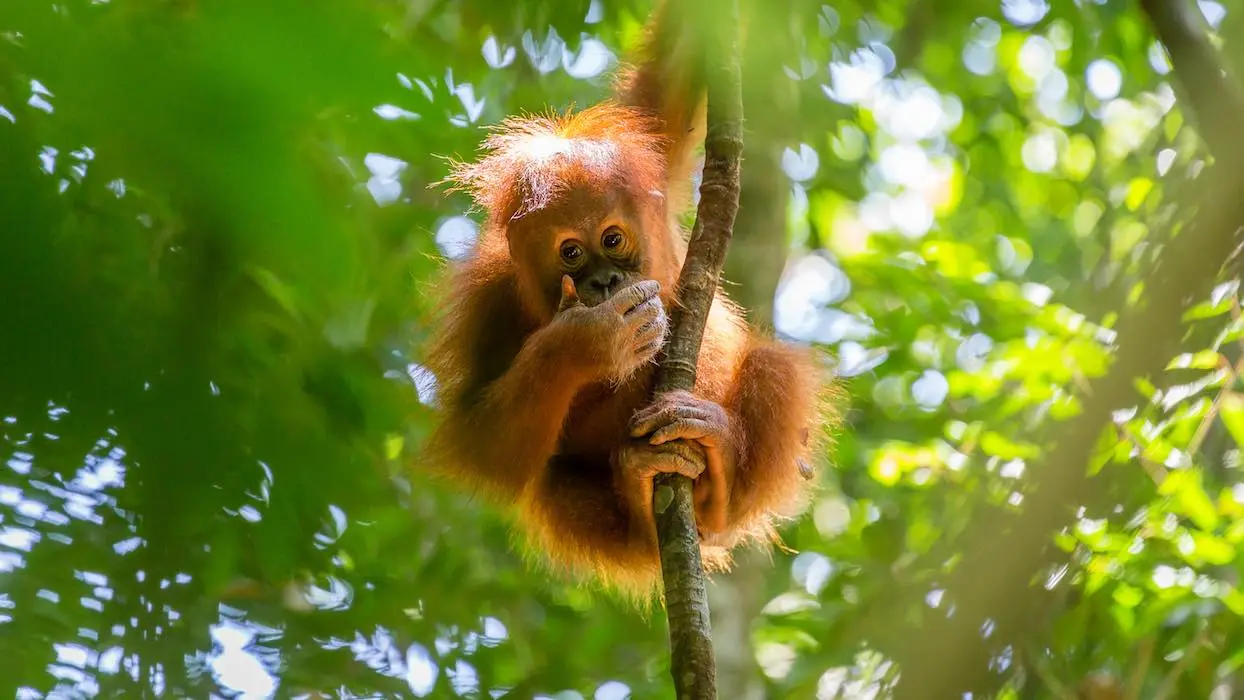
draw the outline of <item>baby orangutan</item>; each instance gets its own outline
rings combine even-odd
[[[487,154],[473,164],[458,164],[452,178],[488,214],[476,250],[453,273],[447,304],[427,357],[437,381],[442,420],[429,445],[435,468],[516,508],[521,529],[550,563],[636,593],[650,591],[660,572],[652,504],[653,476],[672,471],[695,479],[695,509],[707,566],[723,568],[731,546],[750,536],[771,536],[773,519],[794,514],[804,505],[808,480],[802,472],[823,430],[822,385],[812,351],[778,343],[749,331],[738,309],[719,293],[711,308],[698,361],[695,391],[668,393],[649,403],[657,355],[669,330],[667,317],[686,247],[676,219],[689,200],[694,147],[703,134],[703,87],[693,70],[679,68],[675,27],[664,27],[661,7],[647,36],[640,65],[621,79],[616,99],[571,115],[507,120],[486,142]]]

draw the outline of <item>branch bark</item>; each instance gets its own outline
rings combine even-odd
[[[705,142],[705,161],[696,218],[677,288],[680,305],[671,311],[673,332],[667,344],[655,384],[655,393],[694,389],[697,360],[709,311],[715,296],[739,204],[740,163],[742,148],[742,89],[737,44],[738,0],[730,0],[719,16],[702,24],[709,35],[707,60],[707,128]],[[707,595],[693,508],[692,481],[677,475],[660,478],[655,485],[654,496],[661,565],[671,645],[671,669],[678,700],[715,700],[716,672]]]
[[[1216,159],[1236,164],[1244,154],[1239,147],[1237,123],[1244,111],[1244,92],[1237,80],[1228,74],[1216,50],[1208,41],[1206,23],[1198,8],[1184,0],[1140,0],[1140,5],[1170,57],[1182,98],[1187,104],[1185,112]]]

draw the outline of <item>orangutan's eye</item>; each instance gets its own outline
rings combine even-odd
[[[561,246],[560,251],[561,258],[568,262],[574,262],[583,256],[583,249],[578,243],[570,242],[566,242]]]
[[[617,227],[609,227],[604,233],[602,237],[602,243],[604,247],[610,249],[618,247],[623,243],[624,239],[622,231]]]

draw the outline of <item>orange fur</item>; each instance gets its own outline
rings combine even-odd
[[[563,312],[565,297],[557,245],[616,225],[628,234],[626,253],[609,258],[629,283],[648,278],[660,282],[660,303],[670,308],[686,245],[675,221],[687,201],[695,140],[702,136],[703,90],[696,71],[678,55],[691,49],[679,43],[661,8],[643,46],[645,60],[619,80],[618,98],[577,113],[507,120],[485,143],[486,155],[475,163],[456,165],[451,179],[488,213],[477,250],[454,271],[442,317],[427,355],[437,382],[442,420],[429,445],[430,462],[439,471],[517,510],[521,531],[546,563],[575,575],[586,574],[614,588],[640,594],[650,592],[660,573],[654,532],[636,509],[619,453],[634,442],[629,431],[631,418],[648,404],[654,368],[649,355],[609,354],[627,342],[629,332],[593,309],[582,309],[573,324]],[[809,460],[825,424],[823,384],[811,350],[777,343],[749,330],[739,309],[719,292],[711,309],[698,362],[694,398],[720,406],[729,420],[716,449],[729,492],[724,529],[705,533],[703,551],[709,568],[728,567],[728,550],[744,539],[771,537],[774,520],[797,513],[805,502],[810,481],[800,475],[800,462]],[[601,307],[624,294],[610,291],[597,302]],[[663,324],[653,301],[642,307]]]

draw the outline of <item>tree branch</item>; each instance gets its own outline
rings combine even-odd
[[[1236,136],[1238,119],[1244,112],[1244,92],[1237,81],[1230,76],[1206,35],[1207,27],[1198,7],[1183,0],[1140,0],[1140,5],[1150,21],[1158,38],[1167,49],[1183,98],[1187,104],[1185,112],[1216,159],[1236,159],[1242,155]]]
[[[717,18],[702,17],[701,24],[711,36],[707,54],[707,126],[703,175],[695,224],[677,287],[680,306],[671,311],[673,332],[657,375],[655,393],[693,389],[696,377],[696,361],[738,210],[742,135],[742,92],[737,44],[738,0],[732,0],[723,8],[714,6]],[[692,501],[692,482],[685,477],[673,475],[658,479],[654,497],[666,609],[670,620],[671,670],[679,700],[715,700],[715,667],[708,604]]]

